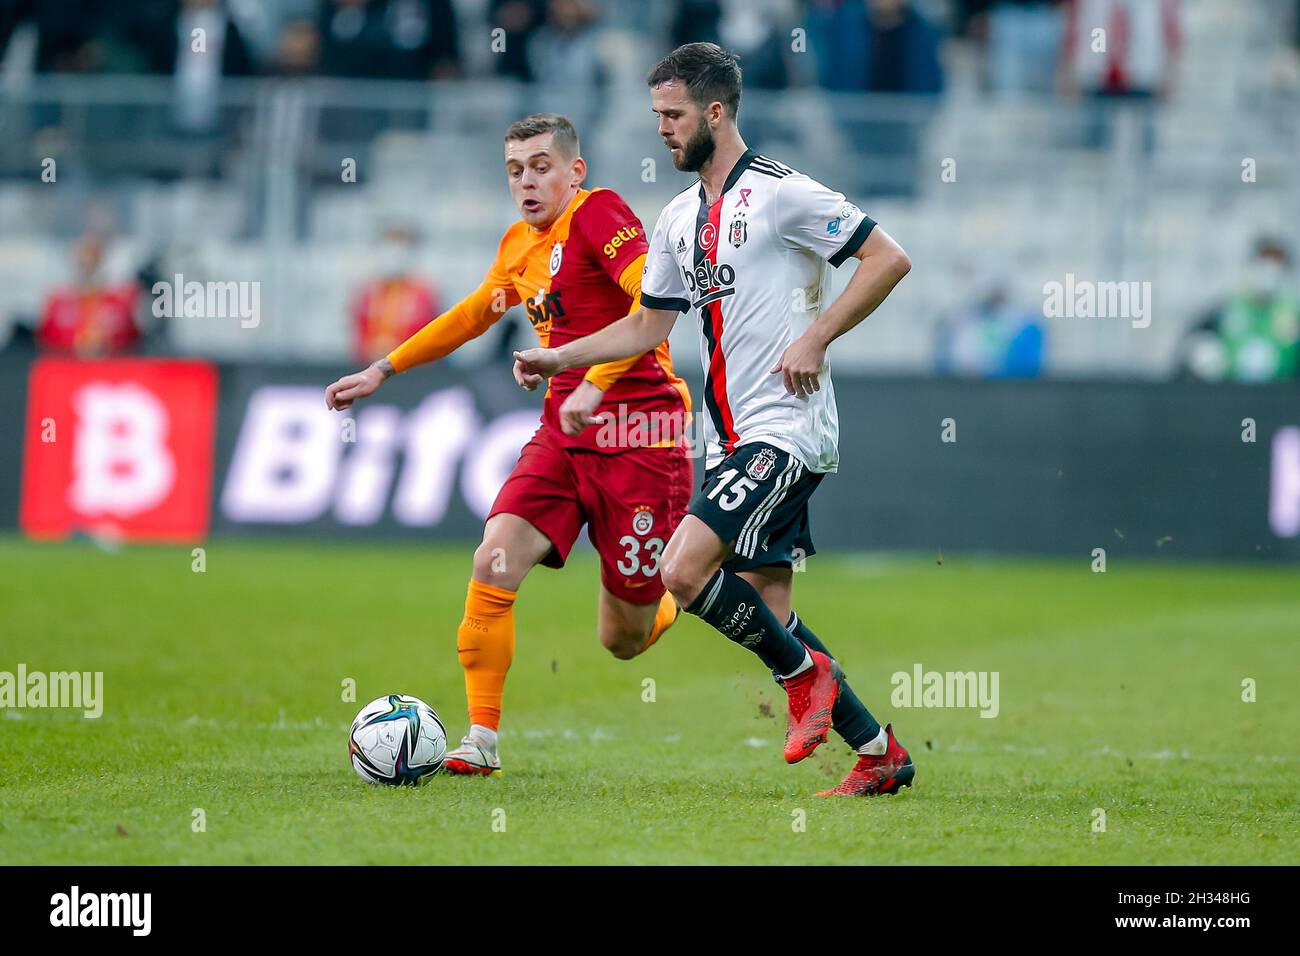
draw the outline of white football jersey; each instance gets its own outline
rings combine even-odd
[[[702,183],[676,196],[659,216],[649,246],[642,283],[642,304],[654,308],[686,312],[697,309],[701,322],[701,354],[706,376],[703,436],[706,445],[706,467],[712,468],[738,446],[761,440],[791,453],[813,472],[834,472],[838,464],[838,418],[828,367],[822,370],[820,391],[804,399],[786,393],[782,375],[770,373],[786,349],[815,320],[827,304],[829,265],[838,266],[862,246],[875,223],[844,195],[749,149],[732,170],[716,203],[707,203]]]

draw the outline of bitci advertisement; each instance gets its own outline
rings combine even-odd
[[[537,402],[497,374],[472,374],[453,369],[395,378],[379,400],[340,414],[324,407],[322,384],[336,372],[330,367],[219,365],[200,361],[136,359],[95,362],[40,360],[17,374],[29,387],[13,398],[25,411],[20,484],[16,459],[6,473],[20,500],[9,503],[26,535],[56,539],[80,532],[116,540],[197,542],[209,535],[396,536],[413,540],[472,539],[540,417]],[[1134,555],[1278,559],[1300,557],[1300,400],[1293,389],[1037,383],[1028,402],[1024,384],[844,379],[836,384],[844,431],[859,439],[845,448],[841,472],[826,479],[811,512],[819,550],[899,548],[924,552],[999,551],[1088,554],[1094,546]]]
[[[24,450],[20,519],[23,532],[35,538],[61,538],[80,531],[111,538],[180,542],[202,540],[209,528],[217,397],[217,368],[208,362],[182,360],[116,360],[97,362],[47,358],[36,361],[30,368]]]

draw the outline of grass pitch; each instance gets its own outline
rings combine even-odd
[[[471,548],[213,541],[206,548],[206,572],[194,573],[189,549],[133,548],[111,555],[85,544],[39,545],[0,539],[0,671],[103,671],[104,713],[95,721],[69,710],[0,710],[0,864],[21,863],[656,863],[1008,863],[1300,863],[1294,832],[1300,781],[1300,577],[1293,567],[1112,562],[1106,574],[1091,573],[1087,556],[1076,561],[817,557],[795,581],[796,607],[842,661],[860,696],[882,721],[891,720],[918,765],[916,787],[890,799],[827,801],[810,795],[838,781],[852,760],[837,737],[797,767],[783,764],[784,696],[752,656],[686,615],[647,655],[626,663],[611,658],[594,638],[597,568],[590,554],[579,554],[562,573],[538,568],[522,588],[501,745],[506,774],[490,779],[432,778],[416,789],[364,785],[346,762],[346,727],[363,702],[390,691],[419,695],[440,711],[454,740],[465,730],[463,683],[454,648]],[[999,672],[999,712],[892,707],[891,674],[924,670]],[[1242,701],[1246,678],[1257,681],[1257,701]],[[341,700],[348,677],[356,681],[356,701]]]

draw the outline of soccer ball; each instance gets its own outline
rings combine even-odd
[[[423,777],[435,773],[442,765],[447,749],[446,731],[439,717],[431,707],[414,696],[393,694],[378,698],[363,707],[353,722],[349,734],[349,757],[356,772],[367,782],[395,785],[417,785]]]

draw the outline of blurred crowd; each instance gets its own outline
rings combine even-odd
[[[943,46],[950,41],[978,51],[985,87],[994,94],[1070,92],[1110,96],[1160,96],[1168,92],[1180,40],[1181,0],[681,0],[659,3],[648,0],[141,0],[112,4],[99,0],[0,0],[0,51],[19,54],[23,67],[41,73],[176,74],[199,86],[202,71],[225,76],[267,75],[422,80],[493,74],[521,79],[596,85],[602,81],[600,34],[617,30],[664,48],[692,40],[714,40],[739,53],[751,88],[776,89],[812,82],[831,90],[934,94],[944,90]],[[1105,23],[1114,39],[1105,58],[1083,56],[1094,39],[1080,24]],[[1290,8],[1295,22],[1296,0],[1264,0]],[[1291,43],[1300,43],[1300,28],[1291,25]],[[490,50],[495,56],[473,56],[469,48]],[[805,30],[804,47],[791,33]]]
[[[958,59],[973,65],[977,90],[990,99],[1063,97],[1123,104],[1148,112],[1175,93],[1185,14],[1181,0],[537,0],[129,0],[0,0],[0,74],[170,75],[176,92],[172,121],[184,133],[214,130],[222,79],[254,76],[433,81],[493,76],[536,84],[543,108],[565,109],[611,82],[609,35],[621,34],[651,58],[682,42],[713,40],[740,54],[747,89],[778,90],[812,86],[830,91],[909,95],[911,103],[939,103]],[[1292,251],[1284,239],[1260,235],[1243,257],[1242,280],[1201,316],[1179,350],[1178,373],[1202,379],[1250,382],[1300,378],[1300,301]],[[72,247],[64,284],[47,291],[35,322],[18,329],[10,346],[97,355],[166,350],[166,327],[150,308],[157,263],[145,263],[130,280],[108,282],[103,268],[112,230],[92,225]],[[932,366],[938,375],[1033,378],[1049,369],[1052,342],[1040,303],[1014,301],[1006,276],[970,275],[963,304],[935,321]],[[365,362],[383,354],[446,307],[438,290],[414,265],[422,236],[408,223],[384,222],[376,232],[385,268],[353,289],[348,302],[353,358]],[[847,142],[866,155],[894,155],[908,171],[925,123],[845,114],[834,118]],[[1300,51],[1300,0],[1259,0],[1283,15],[1283,48]],[[849,184],[861,195],[910,196],[911,176]],[[1104,24],[1109,40],[1098,54],[1092,25]],[[1106,132],[1099,127],[1091,145],[1101,145]]]
[[[0,349],[97,358],[128,354],[167,354],[173,351],[168,331],[168,314],[154,307],[156,283],[172,283],[173,276],[159,258],[150,259],[124,275],[107,267],[114,240],[112,229],[96,221],[72,244],[66,269],[67,280],[47,290],[33,324],[19,323],[9,330]],[[387,222],[375,242],[381,269],[353,288],[347,304],[352,360],[365,364],[383,356],[442,312],[444,306],[436,285],[421,274],[414,260],[420,238],[417,229],[406,222]]]
[[[1173,370],[1174,377],[1192,380],[1257,384],[1285,381],[1300,382],[1300,287],[1291,250],[1283,239],[1260,234],[1246,252],[1231,286],[1211,303],[1180,342]],[[1050,334],[1041,303],[1017,302],[1010,293],[1009,276],[994,270],[966,277],[967,299],[937,322],[933,366],[936,374],[975,378],[1037,378],[1046,373]]]
[[[1205,381],[1250,384],[1300,380],[1300,287],[1290,246],[1277,237],[1260,235],[1244,258],[1237,282],[1197,320],[1180,345],[1174,376]],[[155,281],[165,277],[157,262],[150,262],[125,281],[109,281],[103,268],[110,236],[92,227],[72,246],[68,282],[49,290],[34,329],[11,338],[8,348],[87,357],[167,352],[166,319],[154,314],[150,292]],[[937,375],[990,379],[1034,379],[1046,374],[1050,338],[1042,304],[1014,301],[1008,275],[993,270],[966,277],[964,302],[935,322],[932,371]],[[439,314],[443,307],[438,288],[413,265],[419,234],[409,225],[392,222],[378,239],[384,269],[355,287],[348,303],[352,361],[364,364],[381,357]],[[502,361],[529,336],[521,322],[505,321],[490,357]]]
[[[682,42],[715,41],[740,55],[747,90],[776,91],[797,87],[879,95],[890,104],[879,111],[835,109],[835,124],[849,146],[873,161],[862,164],[861,181],[844,183],[860,195],[913,195],[916,184],[910,170],[931,117],[951,84],[956,64],[988,98],[1065,97],[1100,104],[1083,136],[1087,148],[1107,146],[1108,116],[1120,107],[1138,114],[1150,152],[1150,109],[1172,94],[1183,31],[1183,0],[594,0],[139,0],[115,5],[99,0],[0,0],[0,47],[4,74],[148,74],[172,77],[174,93],[170,122],[178,133],[198,137],[222,135],[222,81],[249,76],[418,81],[497,78],[532,84],[531,109],[566,112],[582,130],[599,119],[614,72],[626,69],[629,50],[645,63]],[[354,114],[327,118],[329,132],[357,140],[379,133]],[[749,115],[747,130],[756,141],[789,134],[772,118],[758,111]],[[1269,4],[1300,25],[1300,0],[1259,0]],[[33,112],[34,128],[57,125],[59,114],[53,109]],[[1109,40],[1098,50],[1095,25],[1102,24]],[[1300,27],[1290,26],[1293,49]]]

